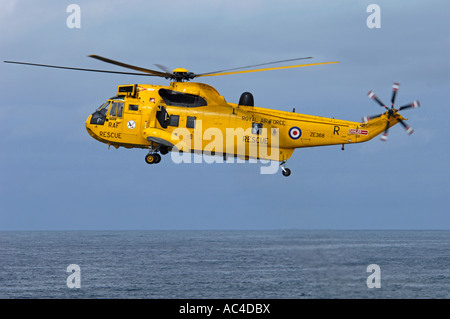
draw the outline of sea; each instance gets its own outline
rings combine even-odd
[[[316,230],[190,231],[0,231],[0,299],[387,299],[448,299],[450,295],[450,231],[402,230]]]

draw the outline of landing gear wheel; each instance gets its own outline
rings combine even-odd
[[[291,174],[291,170],[289,168],[285,168],[286,162],[286,160],[285,160],[280,163],[280,167],[282,171],[283,176],[287,177]]]
[[[156,153],[150,153],[145,156],[145,160],[147,164],[156,164],[160,162],[161,160],[161,155],[160,155]]]
[[[157,154],[148,154],[145,156],[145,160],[147,164],[154,164],[156,159],[155,155]]]
[[[282,170],[282,172],[283,176],[287,177],[291,174],[291,170],[288,168],[284,168],[284,170]]]
[[[154,164],[155,162],[155,158],[154,154],[148,154],[145,156],[145,160],[147,164]]]

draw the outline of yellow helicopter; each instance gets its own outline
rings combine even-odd
[[[367,95],[385,109],[384,113],[364,118],[362,122],[357,122],[307,115],[291,112],[255,107],[252,93],[246,92],[242,93],[238,104],[227,102],[216,89],[206,84],[189,81],[195,78],[285,69],[339,63],[337,62],[325,62],[245,70],[244,69],[277,63],[308,59],[312,57],[291,59],[199,74],[180,68],[170,71],[162,65],[155,65],[163,71],[156,71],[123,63],[96,55],[89,55],[98,60],[140,72],[138,73],[78,68],[11,61],[3,61],[9,63],[64,69],[134,75],[157,76],[172,80],[169,86],[142,84],[118,85],[116,94],[101,105],[87,119],[85,124],[88,133],[95,139],[110,146],[118,147],[149,149],[144,159],[149,165],[161,162],[161,156],[170,152],[183,154],[196,153],[221,156],[225,159],[230,156],[248,159],[278,161],[284,176],[290,176],[291,170],[284,166],[296,148],[332,145],[341,145],[365,142],[381,134],[381,139],[386,142],[389,128],[398,123],[404,126],[408,134],[413,134],[413,129],[405,123],[405,119],[398,111],[421,106],[418,100],[398,108],[393,108],[399,85],[394,82],[390,108],[385,105],[371,90]]]

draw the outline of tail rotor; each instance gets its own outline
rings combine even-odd
[[[397,112],[407,109],[412,108],[416,108],[420,107],[420,102],[417,100],[403,106],[397,109],[394,108],[395,102],[399,88],[400,84],[395,82],[392,87],[391,108],[387,107],[375,94],[372,90],[368,92],[368,97],[386,109],[386,112],[376,115],[363,117],[363,122],[366,123],[370,120],[376,118],[380,117],[383,115],[387,115],[386,127],[381,137],[381,141],[387,141],[388,137],[388,133],[390,125],[390,119],[395,118],[405,129],[410,136],[414,131],[405,121],[401,119],[401,115]]]

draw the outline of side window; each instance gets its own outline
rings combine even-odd
[[[174,106],[189,107],[197,107],[206,106],[207,104],[206,100],[202,97],[198,95],[191,94],[170,90],[164,89],[160,89],[158,92],[161,97],[166,105]]]
[[[123,113],[123,103],[118,103],[117,115],[118,117],[122,117]]]
[[[138,111],[139,107],[138,109],[138,105],[129,104],[128,110],[131,111]]]
[[[192,117],[188,116],[187,118],[186,127],[189,128],[195,128],[196,117]]]
[[[173,126],[178,127],[179,123],[179,115],[170,115],[169,122],[168,126]]]
[[[262,133],[262,129],[263,125],[262,123],[252,123],[252,134],[258,134],[258,135]]]

